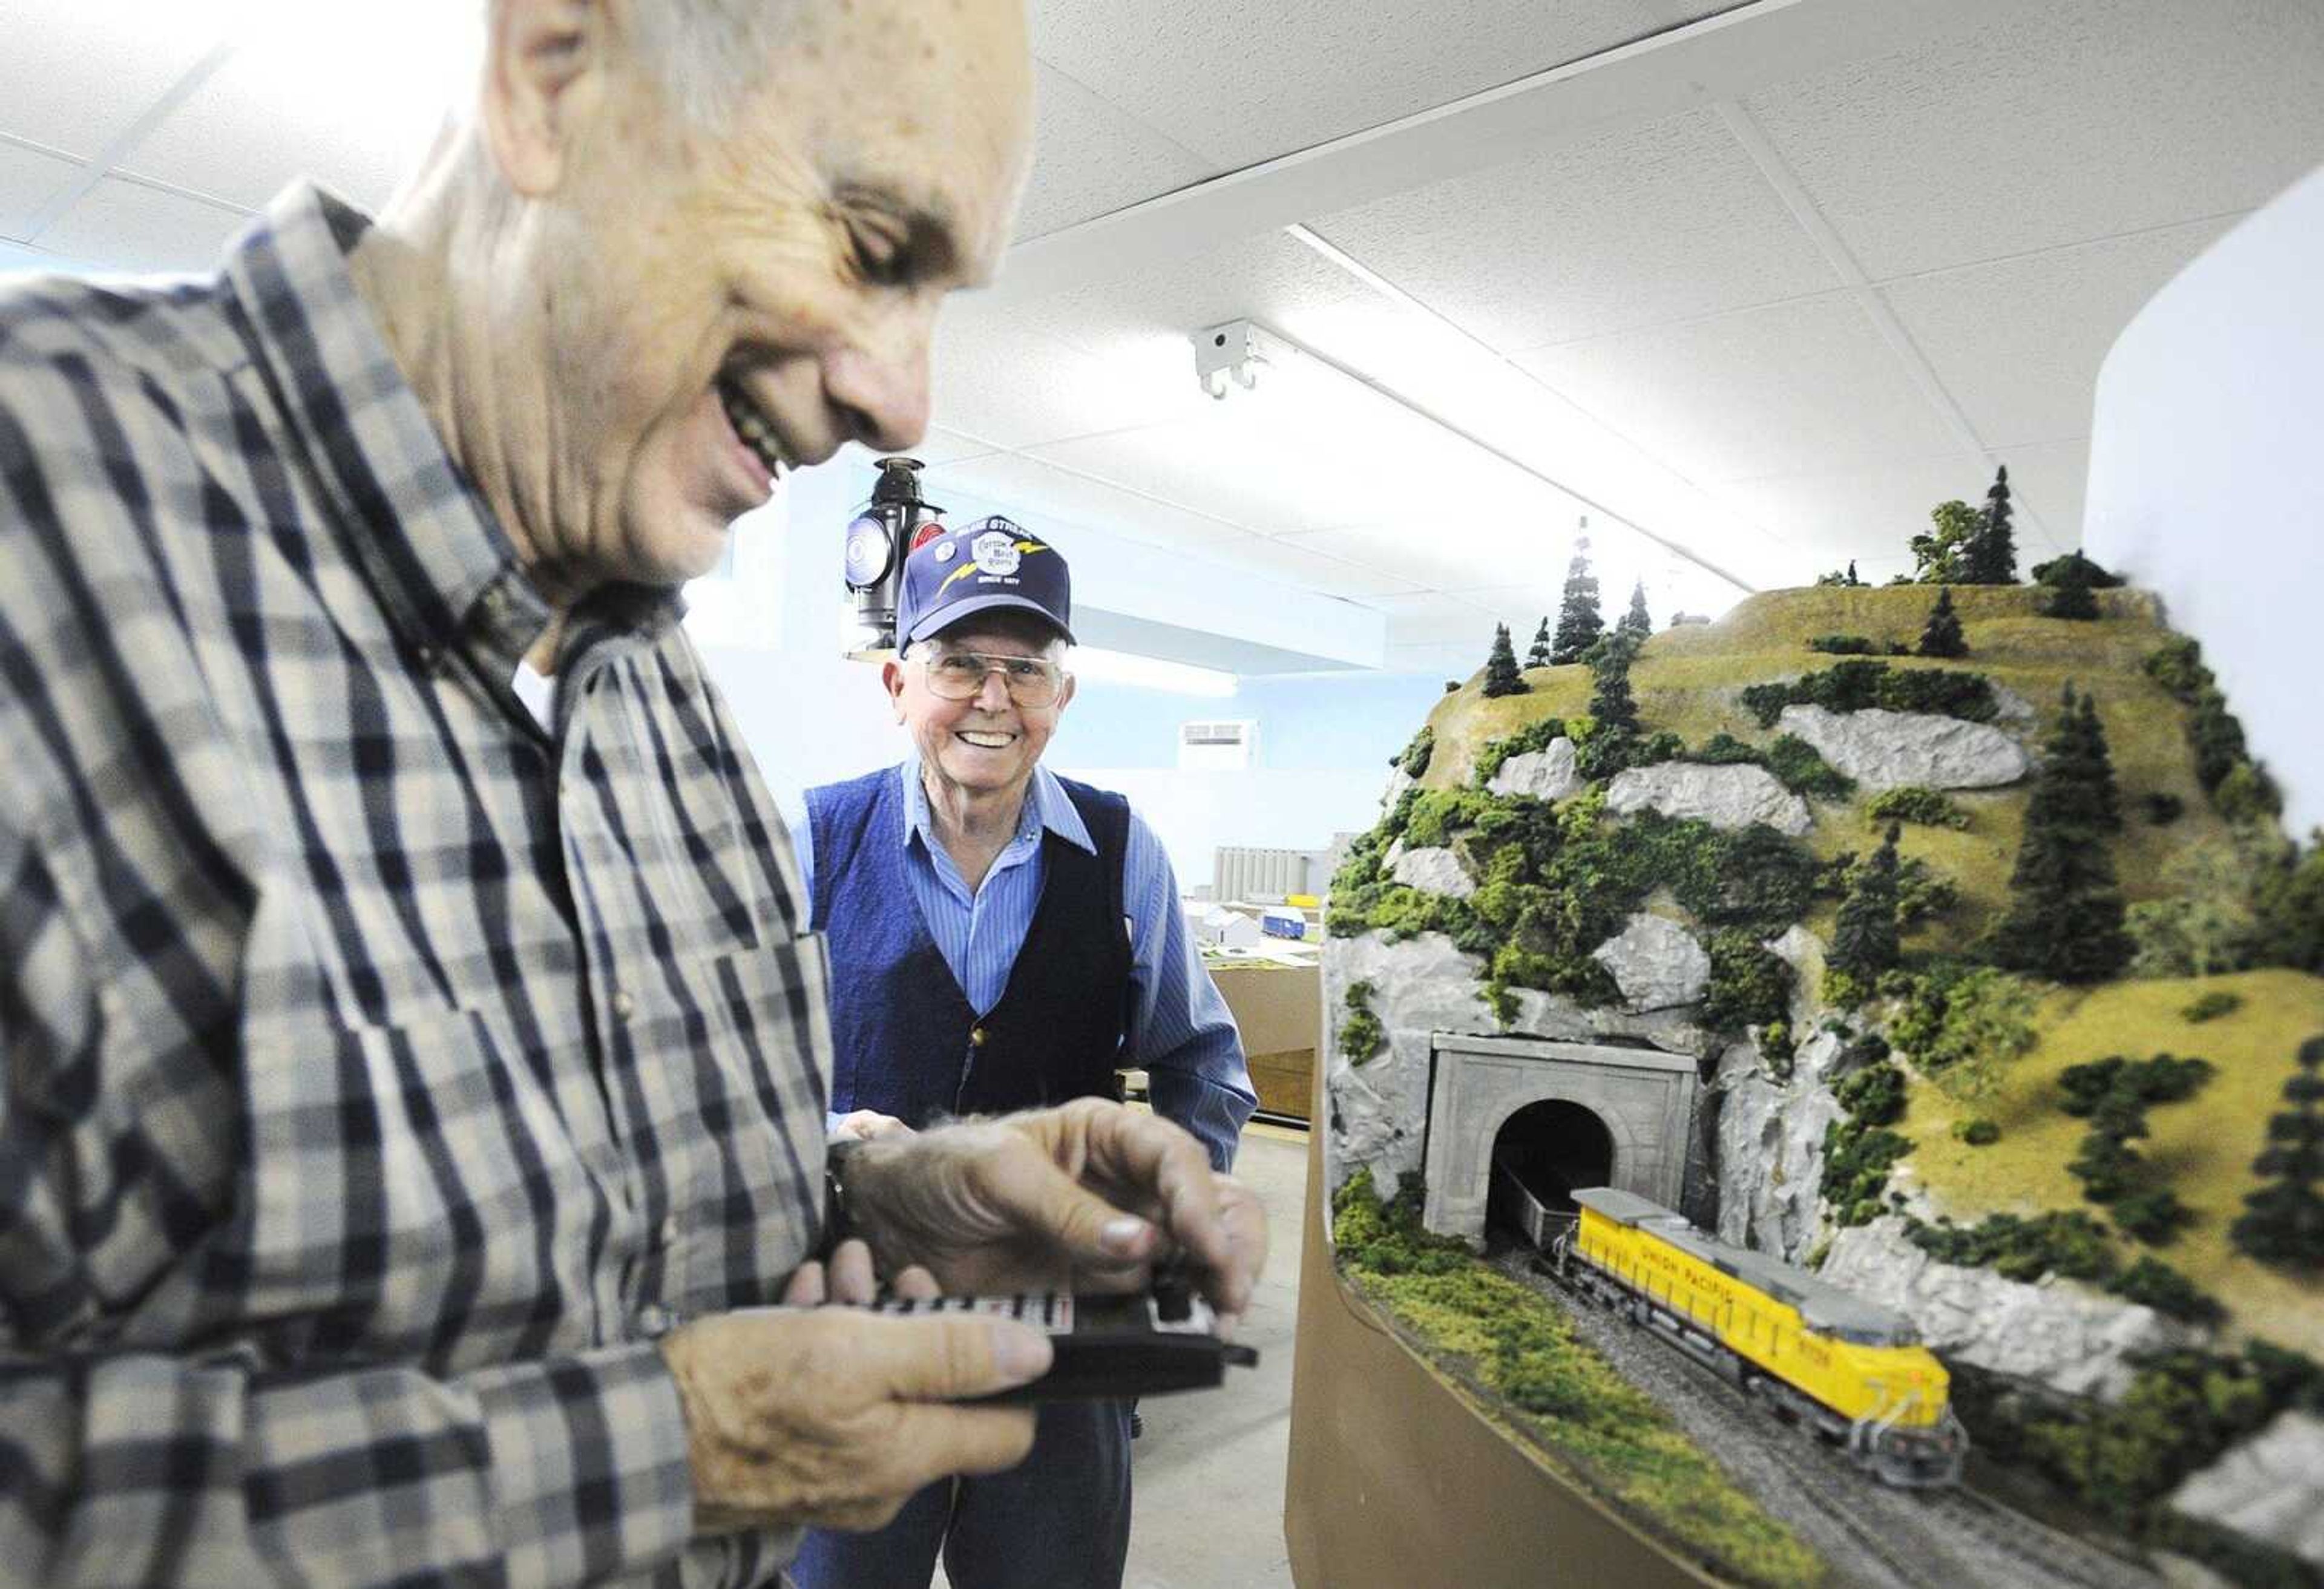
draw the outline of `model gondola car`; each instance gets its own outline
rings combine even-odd
[[[1574,1190],[1580,1217],[1552,1243],[1552,1254],[1572,1281],[1659,1331],[1751,1391],[1836,1441],[1879,1479],[1905,1487],[1957,1483],[1969,1442],[1949,1404],[1949,1374],[1904,1318],[1791,1265],[1711,1239],[1671,1209],[1629,1192],[1601,1187]]]

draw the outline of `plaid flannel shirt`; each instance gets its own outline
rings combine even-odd
[[[821,941],[801,936],[795,868],[771,802],[664,592],[608,587],[571,614],[551,733],[511,693],[516,664],[549,620],[492,516],[443,447],[358,296],[346,260],[365,220],[310,189],[292,188],[230,249],[220,277],[161,283],[32,282],[0,290],[0,1576],[98,1583],[745,1581],[773,1576],[791,1541],[764,1533],[694,1545],[683,1415],[652,1338],[687,1314],[770,1300],[816,1235],[829,1046]]]

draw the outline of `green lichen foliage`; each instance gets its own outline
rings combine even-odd
[[[2000,703],[1987,677],[1972,672],[1935,669],[1894,669],[1882,661],[1851,659],[1790,684],[1757,684],[1742,691],[1742,702],[1763,727],[1773,727],[1786,704],[1817,705],[1840,714],[1872,708],[1948,716],[1973,721],[1989,721],[1998,715]]]

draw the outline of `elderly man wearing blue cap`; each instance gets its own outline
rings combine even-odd
[[[1038,761],[1075,689],[1062,657],[1072,640],[1068,567],[1054,547],[1000,517],[931,538],[907,560],[895,657],[881,671],[896,720],[908,730],[916,754],[899,765],[809,792],[801,860],[810,881],[814,926],[828,933],[833,971],[833,1130],[845,1135],[919,1128],[947,1116],[992,1113],[1115,1092],[1118,1068],[1145,1068],[1155,1108],[1197,1136],[1223,1172],[1255,1101],[1236,1027],[1185,933],[1174,874],[1156,837],[1120,795],[1057,776]],[[1010,1474],[942,1482],[917,1494],[889,1527],[873,1534],[812,1533],[792,1570],[803,1589],[927,1589],[940,1548],[954,1589],[1112,1589],[1121,1582],[1130,1516],[1128,1406],[1108,1401],[1044,1408],[1032,1456]]]

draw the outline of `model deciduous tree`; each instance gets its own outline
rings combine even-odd
[[[2045,617],[2091,621],[2101,616],[2089,572],[2095,566],[2083,558],[2062,559],[2056,566],[2051,586],[2042,602],[2040,611]]]
[[[1526,666],[1529,668],[1549,666],[1551,661],[1551,638],[1548,620],[1545,614],[1538,625],[1526,660]]]
[[[2016,556],[2011,519],[2010,492],[2006,464],[1998,467],[1968,547],[1963,583],[1991,585],[2017,583]]]
[[[2246,1198],[2246,1211],[2231,1225],[2230,1235],[2241,1251],[2263,1262],[2306,1271],[2324,1270],[2324,1034],[2306,1040],[2297,1052],[2297,1068],[2283,1088],[2284,1109],[2273,1116],[2267,1126],[2267,1145],[2252,1166],[2264,1183]]]
[[[1529,687],[1520,675],[1507,624],[1497,624],[1487,666],[1483,693],[1486,696],[1494,697],[1528,692]]]
[[[1635,582],[1628,610],[1616,627],[1618,632],[1632,636],[1641,641],[1653,633],[1652,621],[1642,581]]]
[[[1564,583],[1561,611],[1551,650],[1551,662],[1560,666],[1577,662],[1602,637],[1605,628],[1600,611],[1598,582],[1591,570],[1586,537],[1578,541]]]
[[[1957,658],[1968,655],[1964,631],[1950,595],[1950,587],[1941,587],[1938,600],[1930,613],[1918,643],[1917,654],[1923,657]]]
[[[1899,826],[1891,824],[1880,847],[1856,873],[1849,893],[1840,907],[1829,966],[1868,987],[1881,973],[1894,968],[1902,957],[1898,920]]]
[[[1978,512],[1962,501],[1955,500],[1940,503],[1931,512],[1932,531],[1912,537],[1910,547],[1916,561],[1911,576],[1899,576],[1897,583],[1948,584],[1968,583],[1969,556],[1981,521]]]
[[[1990,941],[1991,959],[2004,967],[2068,983],[2100,981],[2120,971],[2133,948],[2124,927],[2125,907],[2106,840],[2122,825],[2108,747],[2093,703],[2067,686],[2057,720],[2044,743],[2044,761],[2027,805],[2023,837],[2011,880],[2012,906]]]

